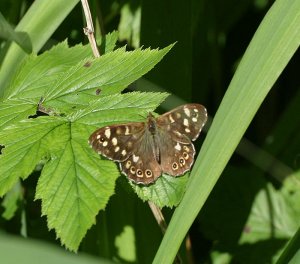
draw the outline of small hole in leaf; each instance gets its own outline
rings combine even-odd
[[[48,114],[44,112],[37,110],[35,114],[34,115],[30,115],[29,114],[28,119],[34,119],[40,116],[48,116]]]
[[[2,153],[2,149],[6,148],[5,147],[4,145],[0,145],[0,156]]]

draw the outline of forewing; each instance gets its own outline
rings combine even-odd
[[[162,173],[161,167],[157,160],[156,155],[156,147],[154,143],[152,136],[147,130],[137,145],[137,148],[132,153],[127,160],[120,163],[120,167],[122,172],[131,180],[138,184],[149,184],[154,182]]]
[[[126,160],[131,155],[144,133],[145,127],[145,123],[141,122],[130,123],[117,125],[107,126],[99,129],[94,132],[89,138],[89,142],[93,149],[98,153],[112,160],[120,162]]]
[[[189,143],[183,138],[187,137],[192,141],[196,140],[200,133],[207,120],[207,112],[205,107],[199,104],[185,104],[174,109],[156,118],[158,128],[169,132],[177,137],[176,141],[180,141],[183,143]]]

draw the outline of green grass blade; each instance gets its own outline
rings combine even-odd
[[[34,2],[28,11],[15,29],[15,31],[26,32],[30,38],[33,52],[38,52],[69,13],[80,0],[67,0],[63,1],[57,0],[48,1],[40,0]],[[7,53],[1,66],[0,77],[0,96],[2,96],[4,90],[8,84],[12,75],[19,64],[26,55],[26,54],[16,43],[12,43]]]
[[[278,0],[273,5],[263,20],[247,50],[243,58],[224,98],[218,110],[193,170],[187,191],[181,203],[174,213],[167,231],[154,260],[154,263],[172,263],[175,256],[187,232],[200,210],[227,163],[255,114],[275,82],[299,46],[300,40],[300,1],[296,0]]]
[[[287,245],[285,249],[276,263],[277,264],[281,264],[288,263],[292,264],[293,263],[299,263],[300,259],[300,251],[299,247],[300,239],[300,229],[298,229],[298,230],[294,236]]]
[[[26,53],[31,53],[32,51],[31,43],[29,38],[27,34],[23,32],[16,32],[12,27],[6,20],[4,16],[0,13],[0,37],[4,39],[16,42]]]

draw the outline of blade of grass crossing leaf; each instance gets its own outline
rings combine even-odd
[[[7,39],[13,41],[15,41],[26,53],[30,53],[32,50],[32,49],[29,37],[28,36],[25,32],[15,32],[14,30],[7,21],[6,21],[4,16],[0,13],[0,34],[1,38]]]
[[[300,42],[300,1],[296,0],[278,0],[273,5],[258,29],[243,58],[217,113],[192,172],[189,186],[185,196],[173,216],[165,236],[162,242],[153,263],[172,263],[175,256],[187,232],[219,177],[256,112],[274,83],[287,64],[290,59],[297,49]]]

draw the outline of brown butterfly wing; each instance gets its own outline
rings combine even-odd
[[[159,141],[159,145],[161,160],[161,167],[163,172],[173,176],[178,176],[183,174],[187,171],[189,171],[194,161],[195,150],[192,141],[198,137],[207,120],[207,114],[206,110],[202,105],[196,104],[185,104],[187,105],[180,106],[162,115],[157,118],[157,138]]]
[[[132,153],[136,147],[137,142],[139,142],[143,135],[145,130],[145,122],[134,122],[130,123],[108,126],[98,129],[89,137],[89,142],[93,149],[100,154],[112,160],[120,162],[126,160]]]
[[[195,150],[193,145],[190,140],[186,137],[178,137],[177,134],[174,138],[168,133],[163,132],[159,132],[160,136],[157,137],[159,143],[160,153],[160,158],[161,162],[160,165],[163,172],[172,176],[178,176],[183,175],[186,171],[190,170],[191,167],[194,161]]]
[[[201,131],[207,120],[207,112],[205,107],[199,104],[185,104],[174,109],[158,117],[157,118],[157,124],[158,128],[169,131],[171,134],[175,134],[174,138],[177,137],[176,141],[181,139],[183,135],[193,141],[197,139]]]

